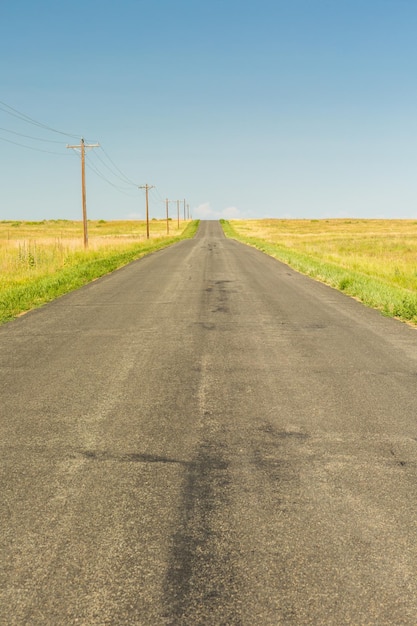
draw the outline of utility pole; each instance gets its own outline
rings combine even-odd
[[[179,209],[179,205],[180,201],[178,199],[177,202],[177,227],[179,230],[180,226],[180,219],[179,214],[180,216]]]
[[[184,198],[183,203],[183,209],[184,217],[184,221],[186,221],[186,201]]]
[[[166,199],[166,220],[167,234],[169,234],[169,201],[170,200]]]
[[[155,186],[146,184],[146,185],[141,186],[138,188],[147,190],[146,191],[146,221],[147,235],[147,239],[149,239],[149,212],[148,193],[149,189],[151,189]]]
[[[84,243],[84,248],[87,249],[88,247],[88,239],[87,220],[86,197],[85,172],[85,148],[91,148],[100,147],[100,144],[92,144],[86,145],[84,140],[85,139],[81,138],[81,142],[79,146],[72,145],[68,145],[65,147],[72,149],[81,149],[81,169],[82,191],[82,201],[83,221]]]

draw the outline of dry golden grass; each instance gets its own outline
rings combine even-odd
[[[0,221],[0,273],[2,286],[11,282],[15,283],[43,274],[49,274],[68,264],[70,259],[78,253],[91,254],[105,249],[106,253],[119,250],[146,241],[146,222],[133,220],[125,221],[88,221],[88,252],[84,253],[83,226],[81,221],[58,220],[50,220],[39,222],[19,221]],[[186,222],[181,222],[179,231],[176,222],[169,222],[169,236],[167,232],[166,221],[152,220],[150,224],[150,239],[154,240],[174,236],[181,233],[186,226]]]
[[[417,291],[417,220],[365,220],[343,219],[317,220],[270,220],[234,220],[230,223],[240,235],[264,240],[327,262],[333,263],[344,268],[373,276],[412,291]]]
[[[59,220],[45,220],[40,222],[22,221],[0,221],[0,240],[2,246],[6,241],[41,240],[51,242],[58,240],[74,240],[74,246],[78,241],[81,248],[83,245],[83,225],[81,221]],[[125,240],[129,238],[136,241],[146,238],[146,222],[137,220],[117,220],[111,221],[100,220],[96,221],[88,221],[88,227],[89,245],[95,247],[104,243],[107,238],[121,239]],[[150,238],[166,236],[167,225],[165,220],[150,220]],[[174,235],[184,229],[185,224],[182,220],[178,230],[177,221],[169,220],[170,235]]]
[[[417,325],[417,220],[365,220],[343,219],[319,220],[269,220],[244,220],[222,221],[226,234],[256,247],[293,267],[299,271],[336,288],[389,315]]]
[[[84,250],[83,229],[82,223],[62,220],[39,222],[0,222],[0,323],[7,321],[24,311],[40,305],[81,286],[123,265],[180,240],[193,236],[198,226],[198,221],[190,222],[181,221],[179,229],[176,222],[170,222],[170,231],[167,235],[166,222],[153,220],[150,225],[150,239],[146,235],[146,223],[142,221],[89,222],[89,248]]]

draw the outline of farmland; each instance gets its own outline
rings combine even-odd
[[[181,222],[179,229],[177,222],[170,222],[168,235],[166,221],[152,220],[150,226],[150,238],[146,238],[146,222],[133,220],[125,221],[106,221],[102,220],[88,222],[89,241],[88,250],[83,247],[83,222],[63,220],[51,220],[42,222],[4,221],[0,222],[0,323],[7,321],[23,312],[42,304],[81,286],[129,262],[194,234],[199,222]]]
[[[417,325],[417,220],[366,220],[362,219],[294,220],[264,219],[223,221],[223,227],[227,235],[253,246],[293,267],[297,270],[344,292],[370,306],[378,309],[386,315],[396,317]]]

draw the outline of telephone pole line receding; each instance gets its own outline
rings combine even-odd
[[[86,144],[82,137],[80,145],[68,145],[65,147],[72,149],[81,149],[81,169],[82,191],[82,202],[83,220],[84,242],[84,248],[87,249],[88,247],[88,240],[87,219],[86,196],[85,173],[85,148],[91,148],[100,147],[100,144]]]
[[[155,186],[146,184],[147,185],[139,186],[140,189],[145,189],[146,193],[146,219],[147,235],[147,239],[149,239],[149,212],[148,193],[149,189],[155,188],[153,187]]]

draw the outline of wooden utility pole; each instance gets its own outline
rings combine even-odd
[[[177,201],[177,227],[179,230],[180,226],[180,218],[179,205],[180,201],[178,199]]]
[[[83,222],[84,244],[84,248],[87,249],[88,247],[88,236],[87,219],[86,196],[85,171],[85,148],[91,148],[100,147],[100,144],[92,144],[86,145],[84,140],[82,137],[81,140],[80,145],[68,145],[65,147],[72,149],[81,149],[81,170],[82,192],[82,204]]]
[[[147,239],[149,239],[149,208],[148,195],[149,189],[155,188],[153,187],[155,186],[146,184],[142,186],[138,187],[141,189],[145,189],[146,193],[146,223],[147,235]]]
[[[183,203],[183,209],[184,217],[184,221],[186,221],[186,201],[184,198]]]
[[[166,220],[167,234],[169,234],[169,201],[170,200],[166,199]]]

